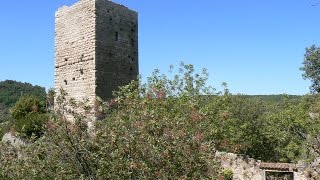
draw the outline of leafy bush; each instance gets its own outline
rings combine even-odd
[[[29,138],[33,135],[37,136],[35,137],[40,137],[43,132],[45,123],[48,121],[48,117],[45,113],[44,103],[37,98],[36,96],[22,96],[17,102],[14,106],[11,111],[11,115],[14,119],[14,127],[20,136],[25,138]]]
[[[29,114],[28,114],[24,117],[20,118],[15,121],[14,126],[15,130],[20,134],[17,134],[21,137],[28,138],[32,136],[33,135],[39,138],[43,133],[43,132],[45,129],[45,125],[48,121],[48,116],[47,114],[31,113]]]
[[[102,110],[107,119],[98,122],[93,132],[88,130],[85,122],[90,119],[84,113],[80,114],[74,113],[75,120],[74,124],[69,123],[64,116],[68,112],[70,107],[76,108],[83,107],[83,103],[66,103],[65,97],[57,97],[57,105],[61,108],[57,120],[49,122],[44,136],[21,150],[22,157],[18,158],[18,153],[7,144],[0,148],[1,161],[0,168],[0,175],[5,179],[128,179],[213,179],[218,176],[220,167],[215,160],[215,152],[214,143],[210,137],[212,133],[206,126],[211,122],[204,115],[199,106],[204,99],[198,96],[208,90],[203,85],[207,77],[195,74],[192,66],[183,65],[182,76],[175,76],[174,80],[170,80],[156,73],[149,79],[149,83],[141,86],[137,81],[123,87],[116,94],[115,99],[109,102],[97,104],[96,108]]]
[[[44,87],[36,86],[34,86],[28,83],[23,83],[10,80],[8,80],[0,82],[0,123],[3,122],[7,121],[10,117],[10,113],[9,111],[12,106],[23,96],[27,96],[32,95],[37,97],[42,101],[44,102],[46,98],[46,92]]]
[[[230,171],[220,172],[220,167],[215,158],[216,149],[237,153],[244,153],[252,157],[259,158],[266,161],[275,161],[292,162],[305,155],[310,145],[306,138],[318,134],[320,125],[318,119],[312,119],[307,115],[315,100],[301,99],[290,102],[285,99],[271,108],[259,99],[252,99],[242,96],[232,96],[226,88],[223,92],[217,92],[205,85],[208,76],[205,70],[200,74],[195,73],[192,65],[181,64],[180,73],[169,77],[161,74],[156,70],[146,83],[135,81],[126,86],[121,87],[119,91],[115,93],[115,98],[107,102],[97,101],[94,105],[97,116],[106,118],[96,122],[93,129],[88,128],[88,124],[91,120],[90,110],[85,102],[68,101],[67,95],[62,91],[61,96],[56,99],[56,107],[60,107],[59,112],[47,124],[44,135],[31,144],[19,150],[5,144],[0,144],[0,179],[215,179],[222,175],[225,179],[232,178]],[[33,119],[43,119],[39,117],[30,117],[35,114],[28,108],[20,108],[22,113],[16,117],[29,117]],[[66,115],[74,115],[74,123],[67,122]],[[32,131],[36,131],[38,126],[30,126]],[[21,103],[31,107],[33,103]],[[317,142],[312,149],[316,152]],[[74,109],[82,109],[71,114]],[[29,127],[25,125],[19,127]]]
[[[206,113],[207,118],[210,118],[212,123],[209,128],[213,129],[216,131],[212,138],[216,141],[216,148],[220,151],[232,152],[238,154],[245,154],[256,159],[272,162],[295,162],[309,155],[311,148],[307,138],[311,136],[316,137],[320,127],[320,120],[310,118],[309,113],[312,109],[314,104],[318,100],[308,97],[297,100],[291,100],[286,98],[272,106],[258,98],[249,98],[246,96],[228,94],[220,97],[213,97],[220,101],[209,99],[206,105],[202,105],[202,108],[208,107]]]
[[[222,179],[225,180],[232,180],[233,178],[233,171],[230,169],[225,169],[220,173],[220,177],[224,178]]]
[[[16,119],[20,119],[31,113],[44,113],[45,111],[45,107],[44,102],[39,99],[38,97],[32,95],[28,96],[30,95],[26,96],[24,96],[19,99],[15,104],[11,110],[11,116]]]
[[[222,114],[222,118],[218,118],[214,116],[209,116],[216,125],[217,123],[218,134],[216,135],[218,140],[217,147],[220,151],[224,151],[249,155],[255,158],[262,158],[269,156],[262,153],[268,153],[270,150],[267,142],[263,135],[263,126],[265,125],[265,121],[264,117],[266,110],[264,103],[260,100],[256,98],[248,98],[244,96],[236,96],[226,95],[223,103],[226,108],[219,108],[223,110]],[[218,120],[221,119],[221,122]]]

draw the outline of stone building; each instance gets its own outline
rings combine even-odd
[[[107,0],[81,0],[70,7],[64,6],[58,9],[55,16],[55,90],[57,94],[62,87],[70,96],[77,100],[89,99],[90,104],[93,104],[97,96],[104,100],[109,100],[112,96],[112,92],[120,86],[127,84],[132,80],[136,78],[139,72],[138,65],[138,13],[123,6]]]

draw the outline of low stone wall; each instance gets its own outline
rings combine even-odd
[[[295,164],[285,163],[266,163],[259,161],[261,160],[256,160],[245,155],[239,155],[231,153],[221,152],[217,152],[216,155],[217,159],[221,161],[221,166],[225,169],[229,169],[233,171],[233,180],[263,180],[267,179],[266,172],[284,172],[293,173],[294,180],[306,180],[311,178],[307,178],[309,172],[307,167],[302,163]]]
[[[221,152],[217,152],[216,157],[220,160],[221,164],[221,166],[225,169],[229,169],[233,171],[233,179],[238,180],[242,180],[263,179],[264,175],[263,177],[264,172],[259,167],[260,161],[257,161],[251,158],[249,158],[245,156],[241,156],[236,154],[230,153]]]

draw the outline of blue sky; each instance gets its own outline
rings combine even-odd
[[[166,73],[170,64],[177,66],[180,61],[193,64],[198,69],[207,68],[210,74],[209,84],[219,88],[222,82],[227,82],[232,93],[255,94],[278,94],[282,93],[295,94],[305,94],[309,92],[308,87],[310,83],[302,79],[299,68],[302,64],[305,47],[315,44],[320,45],[320,5],[312,6],[317,0],[196,0],[163,0],[159,1],[141,0],[137,1],[129,0],[113,0],[139,12],[139,56],[140,72],[143,77],[150,75],[153,69],[157,68]],[[17,1],[12,0],[1,2],[0,11],[0,81],[9,79],[31,83],[52,88],[54,79],[54,14],[59,6],[73,4],[77,0],[39,0]]]

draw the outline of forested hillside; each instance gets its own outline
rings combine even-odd
[[[24,83],[11,80],[8,80],[0,82],[0,122],[4,121],[7,117],[8,118],[10,106],[11,108],[18,100],[21,96],[28,95],[34,95],[38,97],[42,100],[44,101],[46,96],[46,92],[44,87],[38,86],[33,86],[32,84],[28,83]]]
[[[266,102],[273,103],[277,103],[282,101],[287,98],[291,100],[298,100],[302,98],[304,96],[296,95],[279,94],[274,94],[270,95],[243,95],[245,96],[253,98],[258,98]]]

